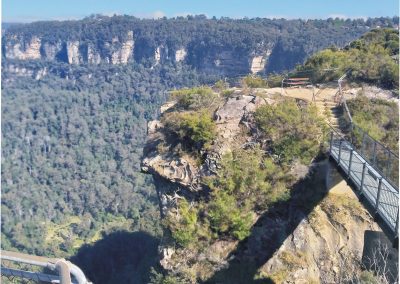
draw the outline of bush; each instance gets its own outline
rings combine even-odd
[[[363,95],[359,95],[354,99],[348,100],[347,103],[353,119],[354,123],[368,133],[372,137],[382,143],[393,151],[398,153],[399,122],[398,115],[399,117],[398,107],[396,103],[386,101],[379,99],[370,99]],[[355,132],[357,145],[361,145],[362,135],[361,133]]]
[[[170,228],[173,239],[180,245],[184,247],[188,246],[193,243],[198,239],[198,211],[195,207],[190,207],[188,202],[184,199],[179,201],[178,212],[178,217],[171,218],[167,219],[168,227]]]
[[[330,81],[336,79],[350,69],[349,77],[357,81],[378,84],[386,88],[393,88],[398,89],[399,79],[399,72],[398,65],[393,57],[398,57],[399,36],[397,31],[392,29],[381,29],[379,30],[373,30],[367,33],[359,39],[353,42],[343,50],[326,49],[317,53],[309,58],[304,65],[298,70],[312,70],[335,69],[329,72],[313,72],[312,79],[315,82],[319,82]]]
[[[319,117],[316,107],[312,105],[300,109],[294,100],[289,99],[280,102],[276,105],[265,105],[257,109],[255,113],[255,118],[257,125],[263,132],[269,143],[269,150],[275,155],[277,155],[279,161],[285,164],[289,163],[296,159],[305,164],[309,164],[311,160],[318,154],[322,140],[323,140],[325,127],[322,118]]]
[[[212,89],[206,86],[198,87],[188,89],[184,89],[173,91],[171,94],[172,99],[177,100],[177,107],[186,110],[197,110],[205,108],[209,108],[213,106],[217,101],[218,95],[214,93]]]
[[[274,164],[271,159],[265,157],[261,149],[257,148],[248,150],[237,149],[230,155],[225,155],[222,160],[220,169],[217,176],[208,178],[205,182],[212,189],[211,198],[208,208],[206,208],[211,227],[215,232],[241,240],[249,236],[253,221],[253,217],[257,211],[263,211],[271,204],[287,197],[287,190],[282,184],[280,180],[282,176],[281,169]]]
[[[284,77],[283,75],[275,74],[269,74],[267,78],[267,83],[268,87],[272,88],[277,87],[281,87],[281,84]]]
[[[162,120],[168,132],[172,132],[179,136],[178,137],[189,150],[198,150],[209,147],[211,142],[215,138],[216,134],[215,128],[215,124],[210,115],[205,111],[199,112],[201,113],[196,112],[172,113],[168,113],[163,116]]]
[[[242,84],[245,86],[252,88],[264,88],[268,87],[267,82],[261,78],[262,77],[252,75],[248,75],[242,79]]]

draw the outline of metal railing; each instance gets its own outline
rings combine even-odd
[[[343,84],[348,72],[347,72],[338,79],[338,86],[339,90],[338,92],[339,98],[338,103],[344,108],[344,120],[346,121],[345,126],[342,126],[349,137],[351,143],[369,164],[383,176],[389,182],[393,185],[399,186],[399,159],[398,155],[378,141],[370,136],[368,133],[354,123],[343,92],[344,87]]]
[[[1,276],[7,278],[12,281],[13,279],[17,278],[23,282],[57,283],[64,284],[90,284],[83,273],[80,268],[65,259],[48,258],[1,250]]]
[[[338,164],[349,178],[354,184],[360,195],[364,196],[369,203],[374,209],[374,213],[380,216],[384,222],[397,239],[398,238],[399,220],[399,191],[398,186],[394,185],[373,166],[362,154],[357,151],[355,146],[344,136],[338,132],[332,129],[329,144],[329,154]]]

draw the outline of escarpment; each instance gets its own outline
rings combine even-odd
[[[327,21],[319,22],[310,21],[306,24],[300,20],[287,21],[262,19],[236,20],[226,19],[184,18],[152,20],[142,20],[127,16],[118,16],[110,17],[96,16],[77,21],[53,22],[39,22],[21,25],[11,26],[4,30],[2,37],[3,58],[5,62],[16,60],[26,61],[30,60],[45,61],[49,63],[84,64],[94,65],[105,64],[115,65],[142,64],[150,66],[176,64],[185,64],[199,71],[215,75],[234,76],[250,73],[261,73],[278,72],[292,69],[298,64],[302,64],[307,57],[317,51],[335,44],[340,48],[370,28],[361,23],[343,22],[341,26],[333,26]],[[331,37],[324,37],[327,33]]]
[[[335,283],[361,275],[365,248],[364,237],[371,232],[382,233],[373,219],[360,203],[349,187],[341,180],[333,166],[325,159],[309,164],[311,157],[317,156],[322,144],[323,121],[312,107],[261,89],[231,89],[217,92],[207,87],[173,91],[173,100],[162,107],[160,120],[149,122],[147,141],[142,162],[142,171],[152,174],[155,180],[164,227],[164,237],[160,247],[160,263],[169,275],[188,283],[251,283],[255,281],[273,281],[277,283]],[[337,176],[333,182],[332,174]]]

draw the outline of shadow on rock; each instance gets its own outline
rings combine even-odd
[[[292,187],[290,199],[274,206],[267,211],[256,223],[253,228],[250,236],[239,244],[237,248],[227,259],[231,259],[225,269],[216,272],[206,283],[236,283],[240,284],[259,283],[274,283],[270,278],[255,279],[259,268],[267,262],[282,245],[287,238],[292,234],[297,227],[322,200],[326,196],[327,192],[326,176],[328,168],[328,161],[326,160],[316,164],[309,173],[308,177],[300,181]]]
[[[83,271],[88,279],[96,284],[127,283],[148,283],[150,268],[158,263],[158,248],[159,240],[145,232],[134,232],[118,231],[105,235],[102,239],[91,245],[85,245],[80,248],[76,255],[70,258],[70,261],[79,266]]]

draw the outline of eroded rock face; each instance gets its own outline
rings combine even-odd
[[[273,43],[266,44],[264,42],[254,50],[244,51],[234,49],[230,46],[211,48],[204,54],[198,55],[194,54],[195,50],[190,50],[190,45],[182,46],[177,48],[169,46],[167,42],[161,43],[149,52],[148,47],[144,47],[145,51],[142,51],[143,47],[134,45],[140,44],[141,40],[136,38],[133,31],[128,31],[126,36],[123,40],[118,36],[113,36],[103,41],[90,40],[88,41],[79,37],[66,39],[64,38],[49,39],[36,36],[29,38],[22,35],[16,35],[8,34],[3,37],[4,43],[5,57],[11,59],[18,59],[22,60],[37,59],[60,61],[72,64],[98,64],[102,63],[115,64],[124,64],[136,60],[140,61],[144,59],[154,59],[155,64],[162,64],[166,62],[183,62],[205,72],[227,75],[242,74],[250,72],[255,73],[262,72],[265,68],[271,51],[270,47]],[[138,54],[135,54],[135,49]]]
[[[157,47],[154,54],[154,58],[156,62],[156,64],[160,63],[161,59],[161,47],[159,47],[161,46]]]
[[[291,205],[292,216],[287,219],[281,219],[280,224],[287,224],[277,230],[283,232],[294,229],[291,233],[286,236],[282,243],[277,249],[258,270],[262,278],[268,278],[278,283],[347,283],[343,279],[350,279],[361,272],[361,264],[366,247],[371,245],[365,242],[365,236],[371,232],[375,232],[383,235],[382,231],[372,217],[359,201],[352,189],[342,178],[333,165],[326,160],[315,165],[321,173],[320,177],[315,179],[316,185],[320,184],[320,188],[315,189],[320,192],[326,190],[326,196],[322,196],[321,201],[310,212],[306,212],[299,207]],[[271,231],[275,230],[272,219],[266,219],[263,224],[265,228],[269,227]],[[266,231],[260,235],[267,241],[272,234]],[[256,250],[260,248],[256,245],[251,250]],[[259,246],[262,246],[263,239],[261,239]],[[296,225],[290,225],[294,220]],[[322,185],[326,182],[326,188]]]
[[[266,62],[266,58],[262,56],[256,56],[252,58],[250,66],[250,69],[253,74],[257,73],[264,70]]]
[[[162,124],[159,120],[148,122],[148,135],[142,163],[142,171],[153,174],[160,204],[161,215],[175,214],[176,201],[182,197],[193,203],[206,189],[199,183],[202,177],[216,173],[220,161],[223,154],[231,150],[234,144],[239,142],[238,137],[243,135],[241,127],[248,114],[254,112],[256,108],[266,103],[264,99],[255,96],[239,94],[222,102],[220,106],[216,111],[214,116],[218,135],[210,149],[205,154],[204,162],[201,166],[189,155],[179,155],[167,148],[165,135]],[[162,244],[162,252],[161,264],[166,270],[178,272],[187,269],[193,271],[198,270],[202,274],[201,278],[206,278],[216,270],[228,266],[228,254],[237,246],[238,241],[228,240],[217,240],[202,252],[195,252],[188,250],[175,250],[167,244]],[[162,113],[175,106],[175,102],[169,102],[161,107]],[[196,264],[199,259],[202,265]],[[205,269],[203,263],[207,263]]]
[[[211,149],[221,155],[230,150],[242,131],[240,125],[246,122],[247,115],[254,112],[260,105],[266,104],[267,101],[257,96],[247,95],[239,95],[229,98],[215,113],[215,120],[217,127],[217,134],[218,136],[215,142],[215,146]]]
[[[88,50],[87,59],[89,64],[100,64],[101,62],[101,55],[98,53],[96,49],[95,49],[90,45],[88,46]]]
[[[186,49],[182,48],[181,48],[177,50],[176,49],[175,56],[175,61],[177,62],[181,62],[185,60],[187,53]]]
[[[29,42],[24,42],[26,41],[21,42],[19,38],[16,37],[13,39],[18,41],[16,43],[8,42],[6,45],[6,56],[7,58],[16,59],[26,60],[33,59],[38,59],[41,57],[40,52],[41,43],[41,39],[35,36],[34,35]]]
[[[121,48],[114,52],[113,51],[111,62],[113,64],[127,64],[128,62],[131,58],[133,54],[134,41],[133,37],[133,33],[134,32],[130,31],[127,36],[127,41],[123,42]]]
[[[62,45],[61,41],[57,41],[56,43],[51,43],[53,44],[47,43],[43,43],[42,46],[43,53],[43,57],[49,60],[55,60],[55,59],[57,55],[62,49]]]
[[[79,52],[79,41],[70,41],[72,42],[67,42],[66,46],[67,50],[67,59],[69,64],[79,64],[81,61],[81,56]]]

